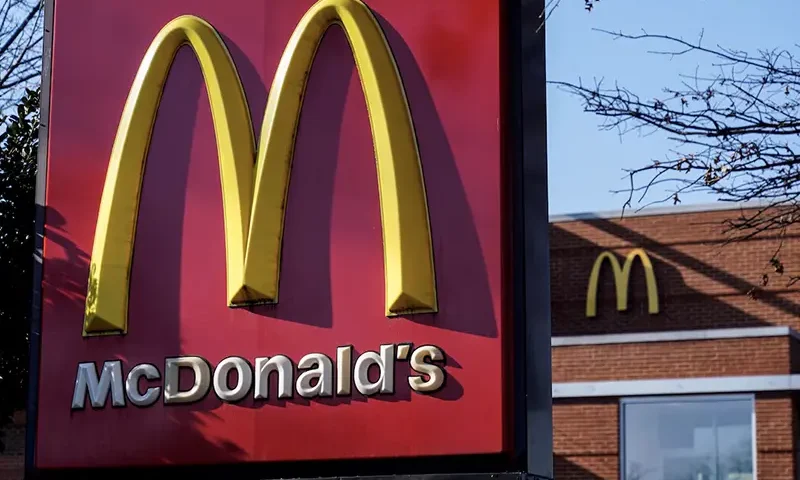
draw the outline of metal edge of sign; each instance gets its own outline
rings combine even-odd
[[[38,421],[38,411],[41,340],[41,317],[42,295],[44,227],[46,208],[47,162],[49,132],[49,122],[53,33],[53,25],[55,0],[42,0],[44,4],[41,86],[40,95],[40,114],[39,145],[37,155],[37,168],[35,192],[35,219],[33,264],[33,283],[32,288],[29,339],[29,357],[28,390],[26,402],[26,428],[24,446],[24,479],[35,478],[35,462]]]
[[[45,6],[41,103],[41,124],[36,193],[35,254],[25,455],[25,478],[117,478],[140,478],[149,474],[205,477],[216,473],[232,478],[371,478],[376,480],[539,479],[553,479],[550,297],[547,174],[545,34],[541,14],[544,10],[545,0],[497,0],[501,9],[503,59],[501,85],[505,88],[503,116],[506,131],[502,141],[513,196],[510,200],[511,239],[513,269],[509,287],[513,300],[511,329],[513,334],[512,357],[513,377],[509,379],[512,408],[509,417],[513,431],[513,455],[478,455],[405,459],[350,460],[341,461],[258,463],[239,465],[62,470],[48,471],[35,468],[41,337],[41,313],[42,259],[45,213],[54,10],[56,0],[43,0]]]
[[[523,467],[526,474],[538,478],[553,478],[553,464],[550,281],[547,152],[547,126],[545,0],[508,0],[507,35],[509,57],[506,69],[508,92],[508,154],[512,156],[512,187],[515,191],[512,203],[513,240],[512,247],[514,274],[514,359],[516,370],[514,391],[516,407],[514,426],[519,429],[518,442],[524,437]]]

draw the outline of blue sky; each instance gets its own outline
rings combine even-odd
[[[584,9],[582,0],[563,0],[547,22],[547,74],[549,80],[591,83],[602,77],[607,86],[616,81],[645,97],[658,97],[663,86],[677,86],[678,74],[692,74],[698,65],[702,71],[710,66],[708,57],[698,55],[674,58],[650,54],[648,50],[663,50],[668,45],[653,41],[616,40],[594,28],[636,34],[644,30],[652,34],[668,34],[694,41],[703,31],[705,44],[709,46],[717,44],[754,53],[759,49],[783,48],[794,49],[800,38],[796,33],[800,4],[799,0],[601,0],[590,14]],[[672,144],[657,134],[645,137],[632,132],[621,138],[616,132],[598,130],[603,118],[583,112],[579,100],[553,86],[548,86],[548,145],[550,213],[554,215],[570,213],[620,210],[628,195],[610,193],[625,188],[629,185],[623,169],[638,166],[655,158],[663,158]],[[682,205],[713,202],[716,198],[706,195],[682,198]]]

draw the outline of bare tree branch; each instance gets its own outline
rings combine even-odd
[[[24,94],[26,89],[35,87],[39,84],[41,76],[41,68],[43,29],[43,0],[0,0],[0,111],[5,111],[11,106],[16,104]]]
[[[702,34],[693,42],[667,35],[644,32],[637,34],[602,31],[616,39],[636,41],[656,41],[665,45],[664,49],[650,51],[656,55],[679,56],[698,55],[711,73],[699,74],[699,67],[691,74],[678,75],[677,87],[665,87],[657,98],[646,98],[620,85],[606,85],[602,79],[586,84],[579,79],[577,83],[554,81],[550,83],[580,99],[584,110],[602,118],[601,129],[617,131],[621,136],[631,132],[646,134],[661,132],[675,145],[664,159],[643,161],[642,166],[625,171],[629,178],[628,197],[622,209],[633,208],[634,195],[646,206],[669,201],[679,203],[682,195],[695,192],[711,193],[721,201],[738,202],[759,201],[763,208],[742,212],[725,221],[724,226],[732,242],[766,234],[784,237],[792,224],[800,223],[800,63],[794,51],[784,49],[760,50],[753,54],[723,47],[705,45]],[[780,246],[768,262],[774,273],[783,274]],[[658,198],[645,202],[646,197],[653,194],[656,184],[660,189]],[[800,274],[788,277],[791,284],[800,280]],[[671,187],[662,195],[664,185]]]
[[[536,33],[539,33],[544,26],[546,22],[560,5],[562,0],[546,0],[542,12],[537,16],[540,21],[536,29]],[[600,0],[584,0],[584,8],[591,13],[596,3],[599,3]]]

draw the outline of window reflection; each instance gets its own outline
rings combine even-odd
[[[704,397],[700,398],[684,397],[678,398],[623,400],[621,415],[623,423],[622,444],[624,459],[624,480],[753,480],[753,397]]]

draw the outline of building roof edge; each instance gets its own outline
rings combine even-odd
[[[623,214],[622,209],[605,211],[559,214],[549,215],[549,223],[561,223],[586,220],[605,219],[612,219],[667,215],[673,215],[731,210],[757,208],[767,206],[771,203],[775,203],[776,200],[769,201],[761,200],[755,200],[746,202],[728,202],[722,201],[710,203],[696,204],[691,204],[683,206],[667,206],[651,207],[638,210],[628,210]]]

